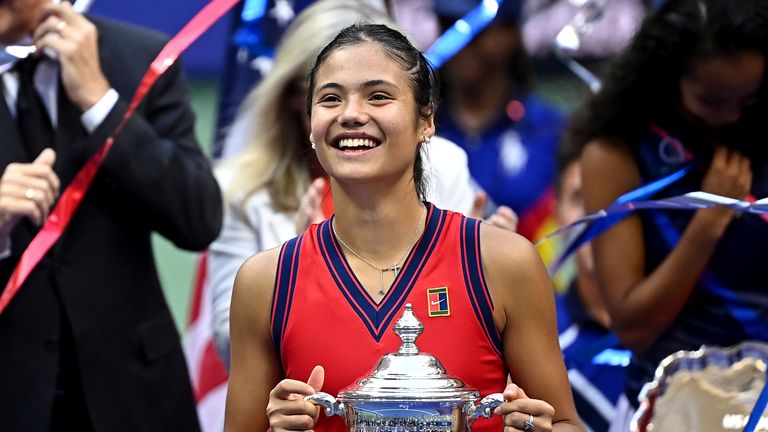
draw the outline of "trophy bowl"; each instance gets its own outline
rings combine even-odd
[[[349,430],[355,432],[461,432],[470,430],[473,423],[478,417],[491,417],[495,408],[504,401],[502,393],[495,393],[484,398],[478,403],[479,391],[467,386],[459,379],[448,374],[438,359],[431,355],[419,351],[414,341],[423,330],[423,325],[413,314],[411,305],[407,304],[401,318],[395,323],[394,330],[403,342],[398,352],[384,355],[380,360],[371,374],[360,379],[354,384],[344,389],[335,397],[320,391],[304,399],[325,408],[327,416],[339,415],[343,416]]]
[[[766,383],[766,366],[768,362],[768,343],[749,341],[728,348],[705,346],[695,351],[679,351],[663,359],[655,372],[654,379],[643,386],[639,396],[640,405],[631,422],[630,431],[635,432],[686,430],[708,432],[742,431]],[[768,413],[757,413],[763,417],[754,420],[758,422],[757,431],[768,431]]]

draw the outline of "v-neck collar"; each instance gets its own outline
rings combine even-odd
[[[376,341],[380,340],[393,318],[405,302],[436,244],[446,218],[446,212],[426,202],[427,210],[425,230],[410,252],[392,285],[380,302],[376,303],[370,294],[364,288],[352,270],[339,244],[336,240],[332,230],[333,217],[320,225],[318,239],[321,254],[339,290],[343,294],[351,308],[355,311]]]

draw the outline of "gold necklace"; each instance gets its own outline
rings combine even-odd
[[[333,222],[331,228],[335,238],[340,243],[355,256],[371,267],[379,271],[380,275],[380,283],[378,293],[383,296],[387,293],[384,289],[384,273],[390,271],[394,272],[394,278],[396,279],[402,266],[401,262],[407,255],[413,247],[418,239],[418,235],[423,222],[425,219],[426,207],[424,207],[415,231],[409,245],[407,245],[399,259],[389,266],[384,267],[380,267],[372,263],[364,258],[343,241],[337,233]]]

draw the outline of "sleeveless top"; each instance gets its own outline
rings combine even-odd
[[[645,353],[634,353],[628,372],[627,393],[631,402],[637,406],[637,396],[644,383],[652,380],[654,371],[663,358],[679,350],[697,350],[703,345],[728,347],[749,339],[768,341],[768,274],[765,247],[768,242],[768,223],[757,215],[745,213],[734,218],[719,241],[711,258],[686,305],[676,318]],[[700,190],[712,153],[711,148],[695,147],[693,140],[682,128],[666,139],[656,133],[649,133],[634,153],[644,184],[673,173],[688,163],[680,152],[681,144],[692,159],[694,167],[687,175],[652,197],[663,198]],[[642,221],[646,260],[646,274],[651,273],[671,251],[693,216],[693,211],[647,211],[638,213]],[[768,162],[763,152],[751,157],[753,176],[752,195],[758,199],[768,195]]]
[[[478,390],[481,397],[504,389],[508,372],[503,360],[501,339],[493,320],[493,304],[482,271],[479,240],[480,221],[427,204],[428,210],[425,231],[415,245],[390,289],[378,305],[366,291],[352,271],[331,229],[332,219],[309,227],[305,233],[283,244],[278,264],[271,319],[274,343],[286,377],[306,381],[313,367],[320,364],[326,369],[323,391],[335,396],[343,389],[370,373],[384,354],[397,351],[402,343],[392,329],[407,303],[412,304],[414,314],[424,324],[424,331],[416,340],[419,350],[436,356],[448,372]],[[322,413],[315,427],[316,432],[341,432],[347,430],[340,416],[328,418]],[[502,427],[500,415],[489,419],[478,419],[472,428],[476,431],[500,431]]]

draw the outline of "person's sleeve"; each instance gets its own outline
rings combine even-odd
[[[137,223],[144,223],[174,243],[177,247],[190,250],[203,250],[218,235],[222,220],[221,194],[211,168],[209,159],[202,152],[195,137],[194,128],[195,119],[188,98],[188,91],[178,63],[173,65],[159,78],[133,116],[123,125],[99,174],[115,191],[115,199],[129,200],[136,210]],[[122,94],[101,124],[83,142],[79,153],[85,159],[95,152],[120,123],[128,107],[124,98],[131,96]]]
[[[212,300],[212,315],[213,337],[218,354],[228,367],[230,363],[230,334],[229,330],[230,314],[230,305],[235,277],[241,265],[253,254],[264,248],[257,228],[258,222],[253,220],[258,215],[251,215],[250,221],[243,211],[233,205],[228,205],[224,215],[223,227],[219,236],[209,247],[208,267],[207,272],[211,290]]]
[[[429,145],[425,166],[425,171],[431,174],[428,199],[439,208],[467,214],[472,208],[477,189],[470,175],[466,152],[453,142],[440,137],[434,136]]]
[[[117,102],[119,98],[118,93],[111,87],[107,92],[96,104],[81,115],[81,122],[88,133],[93,133],[104,120]]]

